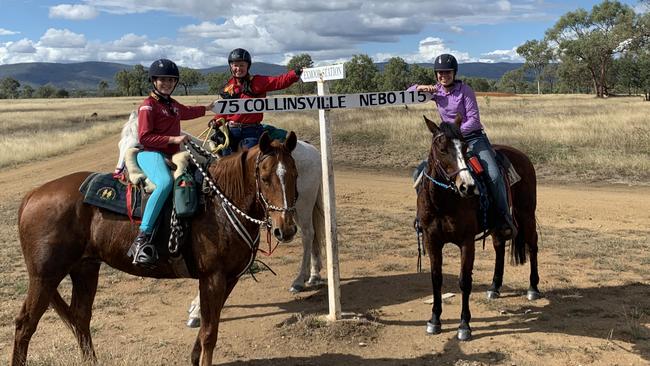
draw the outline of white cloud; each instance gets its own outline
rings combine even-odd
[[[481,54],[480,62],[523,62],[525,61],[522,57],[517,54],[516,49],[519,46],[516,46],[511,49],[507,50],[495,50],[487,53]]]
[[[99,13],[94,7],[87,5],[79,5],[61,4],[49,8],[49,18],[57,18],[73,20],[86,20],[93,19],[99,15]]]
[[[408,51],[393,54],[382,50],[373,55],[377,62],[397,55],[410,62],[431,62],[439,53],[452,53],[462,62],[485,60],[517,60],[508,50],[497,50],[481,55],[471,55],[457,46],[458,34],[468,34],[477,25],[527,21],[541,18],[546,5],[540,0],[471,0],[451,2],[424,2],[420,0],[375,0],[371,2],[359,0],[330,0],[326,1],[298,0],[250,0],[238,2],[229,0],[82,0],[83,5],[61,4],[49,8],[50,17],[74,20],[95,18],[101,12],[115,15],[149,13],[141,16],[160,18],[159,27],[164,28],[168,38],[154,39],[146,27],[138,28],[138,34],[128,33],[109,40],[88,40],[79,28],[61,29],[48,29],[40,40],[31,40],[32,61],[55,61],[68,56],[80,59],[148,64],[156,58],[165,57],[177,60],[180,65],[191,67],[207,67],[223,64],[228,53],[232,48],[243,47],[251,52],[255,61],[286,63],[293,54],[309,53],[318,65],[349,59],[354,54],[366,53],[363,47],[370,42],[378,49],[377,44],[386,44],[387,51],[394,44],[418,34],[436,34],[437,37],[421,37],[420,42],[400,47]],[[24,58],[18,54],[15,59],[8,47],[0,45],[4,53],[0,62]],[[171,15],[186,22],[176,29],[167,25],[166,20]],[[509,48],[510,44],[503,45],[494,40],[486,40],[494,43],[494,48]],[[17,33],[0,28],[0,35],[11,35]],[[27,49],[27,43],[21,43],[22,49]]]
[[[16,42],[8,42],[6,46],[7,51],[13,53],[34,54],[36,50],[33,45],[31,40],[26,39],[22,39]]]
[[[50,28],[46,32],[40,39],[39,46],[45,47],[60,48],[83,48],[86,44],[86,40],[84,35],[75,33],[67,29],[59,29]]]
[[[19,34],[20,32],[13,31],[2,28],[0,28],[0,36],[11,35]]]

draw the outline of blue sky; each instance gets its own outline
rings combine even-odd
[[[461,62],[522,62],[514,50],[527,40],[542,39],[546,30],[553,26],[560,16],[580,8],[589,10],[601,1],[583,0],[570,1],[540,0],[433,0],[425,1],[403,0],[346,1],[332,0],[317,1],[313,0],[84,0],[80,1],[26,0],[0,0],[0,65],[24,62],[65,62],[100,61],[148,65],[156,58],[167,57],[186,67],[204,68],[226,64],[226,56],[231,49],[239,47],[249,49],[255,61],[285,64],[292,56],[308,52],[317,65],[341,62],[356,54],[367,54],[377,62],[395,56],[403,57],[407,62],[431,62],[438,53],[454,53]],[[636,0],[620,1],[640,11],[645,8]]]

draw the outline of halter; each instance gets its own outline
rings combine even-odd
[[[268,220],[270,220],[269,211],[281,212],[283,213],[292,212],[296,212],[295,204],[297,200],[297,195],[295,195],[294,199],[291,206],[280,207],[270,204],[267,199],[263,194],[261,190],[261,186],[259,182],[260,178],[259,173],[259,166],[262,161],[270,155],[264,155],[260,152],[256,157],[255,176],[256,180],[257,196],[258,200],[264,205],[266,218]]]

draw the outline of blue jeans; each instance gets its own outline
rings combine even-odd
[[[488,188],[494,200],[499,215],[507,220],[512,220],[508,207],[508,200],[505,182],[496,159],[496,154],[487,136],[483,133],[478,134],[476,133],[467,138],[468,148],[473,154],[477,156],[481,164],[488,176],[487,182]]]
[[[263,134],[264,130],[263,126],[260,124],[256,124],[249,127],[242,128],[234,127],[229,127],[230,135],[230,146],[223,151],[222,154],[223,156],[229,155],[233,152],[237,151],[241,148],[250,148],[258,144],[260,136]]]
[[[171,173],[165,162],[163,153],[152,151],[142,151],[137,154],[137,162],[146,175],[156,186],[154,190],[151,194],[145,208],[140,227],[141,231],[151,234],[155,226],[155,223],[164,205],[167,198],[172,190],[173,184]]]

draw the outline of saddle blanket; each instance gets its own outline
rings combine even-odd
[[[84,196],[84,202],[98,207],[103,208],[122,215],[128,215],[127,206],[127,186],[122,183],[113,177],[111,173],[91,173],[80,186],[79,190]],[[142,218],[142,201],[140,193],[134,190],[132,201],[133,210],[132,217]]]

